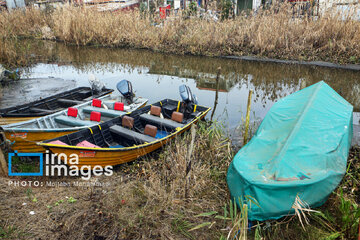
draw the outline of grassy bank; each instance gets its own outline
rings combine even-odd
[[[285,3],[281,9],[262,10],[251,16],[240,16],[236,18],[217,22],[209,21],[198,18],[185,19],[181,17],[165,21],[163,25],[154,26],[151,20],[142,17],[139,12],[102,13],[76,7],[68,7],[48,13],[33,9],[27,9],[26,11],[0,12],[0,40],[22,37],[53,39],[80,46],[87,45],[93,45],[111,47],[143,48],[157,51],[181,54],[189,54],[210,56],[229,55],[251,55],[274,58],[304,60],[321,60],[339,63],[360,63],[360,22],[349,19],[341,20],[342,16],[334,14],[326,14],[317,20],[310,18],[294,19],[291,10]],[[6,49],[1,52],[1,56],[7,56]]]
[[[106,184],[104,186],[60,187],[19,187],[9,186],[7,178],[0,178],[0,238],[9,239],[179,239],[236,239],[240,236],[238,229],[246,219],[238,210],[237,214],[230,210],[229,196],[225,179],[227,168],[234,154],[229,142],[218,127],[210,127],[202,123],[197,129],[191,167],[187,175],[188,163],[187,156],[191,139],[190,133],[181,137],[160,151],[133,163],[119,166],[112,177],[94,177],[89,182]],[[290,216],[277,221],[261,222],[252,222],[253,226],[247,230],[242,229],[240,233],[247,233],[249,239],[356,239],[360,212],[358,208],[359,199],[360,155],[359,150],[352,149],[349,159],[348,170],[340,186],[331,196],[325,205],[318,209],[319,213],[306,214],[309,222],[303,229],[297,216]],[[43,181],[62,182],[83,181],[77,178],[44,178],[36,180]]]
[[[201,219],[193,217],[199,213],[216,209],[221,209],[228,198],[225,178],[227,167],[231,159],[232,154],[228,140],[223,139],[221,132],[214,128],[209,128],[204,124],[197,131],[192,159],[191,170],[186,174],[188,163],[186,157],[190,147],[183,142],[189,142],[192,135],[188,134],[178,139],[160,152],[139,160],[129,165],[125,164],[117,168],[113,176],[94,178],[90,181],[111,184],[103,187],[48,187],[34,188],[12,187],[7,186],[7,179],[1,179],[0,207],[1,211],[0,224],[0,238],[16,239],[20,238],[63,239],[160,239],[172,238],[204,239],[210,236],[218,239],[222,233],[220,229],[225,227],[221,221],[217,227],[189,232],[190,228],[197,224]],[[55,178],[50,179],[41,179],[42,181],[65,182],[75,180],[70,178]],[[29,215],[29,211],[34,211],[35,215]],[[70,197],[77,200],[69,202]]]

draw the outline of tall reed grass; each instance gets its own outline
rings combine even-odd
[[[214,56],[225,55],[253,55],[286,59],[313,60],[324,60],[342,63],[360,63],[360,22],[355,20],[350,16],[345,17],[340,14],[332,13],[327,13],[316,19],[311,17],[295,18],[289,5],[285,4],[278,9],[260,10],[254,14],[242,15],[232,19],[216,22],[198,18],[187,19],[179,17],[169,19],[156,27],[149,18],[143,18],[139,11],[114,13],[108,12],[99,12],[89,9],[69,6],[46,13],[30,8],[24,11],[0,12],[0,38],[21,37],[30,37],[52,39],[79,46],[86,45],[96,45],[110,47],[121,47],[142,48],[171,53]]]

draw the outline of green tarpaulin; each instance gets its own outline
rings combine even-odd
[[[243,201],[249,205],[249,220],[261,220],[276,219],[286,215],[294,213],[293,204],[297,196],[312,207],[316,207],[322,205],[330,194],[339,184],[345,172],[348,155],[352,137],[352,115],[353,107],[330,87],[324,82],[320,82],[288,96],[276,102],[267,114],[250,142],[237,153],[228,169],[227,180],[232,199]],[[256,199],[258,206],[246,200],[248,196]]]

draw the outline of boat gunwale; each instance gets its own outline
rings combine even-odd
[[[35,118],[29,120],[0,126],[0,131],[5,132],[30,132],[34,133],[53,132],[54,132],[77,131],[93,127],[100,124],[98,124],[90,125],[77,127],[63,128],[39,128],[35,129],[31,128],[19,128],[13,127],[14,125],[27,124],[33,123],[37,121],[40,118]],[[57,116],[67,112],[67,108],[58,112],[49,115],[43,116],[39,117],[41,118],[49,118]],[[140,105],[133,110],[131,110],[131,112],[136,110],[147,105],[148,99],[140,97],[139,98],[145,100],[142,102],[138,104]],[[90,101],[73,106],[74,107],[78,108],[83,107],[89,104],[93,100],[88,100]],[[101,100],[110,96],[112,96],[108,94],[106,95],[98,98],[101,99]],[[130,112],[125,112],[127,113],[121,114],[124,115]]]

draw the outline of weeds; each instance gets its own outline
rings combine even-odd
[[[37,163],[37,164],[31,161],[20,159],[19,157],[15,156],[13,157],[12,158],[12,166],[13,170],[11,171],[16,172],[25,173],[38,172],[40,168],[39,163]]]
[[[58,201],[54,203],[54,206],[58,206],[63,203],[64,203],[64,200],[60,199],[62,200],[58,200]]]
[[[213,219],[210,225],[189,231],[200,223],[202,217],[193,217],[207,209],[221,211],[223,204],[229,198],[226,185],[226,172],[233,155],[229,140],[225,139],[221,129],[216,126],[209,126],[205,123],[201,123],[197,126],[191,159],[191,169],[187,172],[189,145],[192,138],[191,132],[185,134],[172,142],[161,150],[131,164],[125,164],[118,167],[113,176],[94,178],[90,181],[111,181],[111,185],[106,187],[85,187],[33,188],[31,193],[41,197],[36,204],[30,200],[26,206],[4,210],[0,219],[8,219],[9,223],[32,233],[34,238],[92,239],[96,238],[143,239],[206,239],[211,238],[218,239],[224,233],[220,230],[225,227],[223,219]],[[0,206],[14,206],[18,203],[0,195]],[[14,192],[13,195],[19,198],[25,193]],[[28,216],[30,210],[35,211],[37,215]],[[71,196],[77,203],[70,203]],[[32,221],[31,218],[37,218],[37,222]]]
[[[23,232],[17,228],[13,226],[2,226],[0,223],[0,239],[15,239],[13,240],[23,239],[28,236],[29,235]]]
[[[284,4],[279,8],[272,8],[264,10],[259,10],[254,14],[243,15],[219,22],[209,21],[199,18],[185,19],[181,17],[166,21],[160,27],[153,24],[150,18],[144,18],[139,11],[129,12],[122,12],[115,14],[108,12],[97,12],[90,9],[69,6],[46,13],[31,8],[24,11],[0,12],[0,39],[16,39],[20,37],[25,37],[56,40],[80,46],[89,45],[112,47],[129,47],[181,54],[188,54],[214,56],[225,55],[254,55],[274,58],[306,60],[322,60],[343,63],[360,63],[360,49],[358,43],[360,39],[360,22],[353,20],[349,15],[344,21],[342,14],[328,13],[317,19],[310,18],[294,19],[290,4]],[[1,48],[1,56],[21,63],[21,59],[16,59],[16,50],[9,48]]]
[[[307,203],[300,199],[301,198],[297,195],[293,204],[292,208],[295,210],[295,214],[300,222],[303,229],[306,230],[304,225],[303,221],[307,224],[309,224],[309,221],[306,215],[306,213],[313,212],[318,212],[309,208],[311,207],[307,204]]]
[[[358,205],[350,200],[345,198],[342,189],[340,189],[340,194],[337,196],[339,196],[340,204],[339,208],[341,215],[341,219],[342,223],[341,226],[341,230],[345,235],[347,237],[355,236],[358,232],[358,228],[360,215],[360,209]]]
[[[195,239],[193,235],[189,232],[189,230],[192,226],[192,224],[185,220],[184,220],[182,216],[180,216],[178,217],[172,221],[172,227],[174,232],[178,232],[179,233],[188,239]]]
[[[74,197],[69,197],[67,201],[70,203],[74,203],[77,202],[77,199],[73,198]]]
[[[16,230],[15,228],[10,226],[6,228],[4,228],[0,226],[0,238],[7,239],[5,238],[10,238],[10,237]]]
[[[219,212],[214,211],[202,213],[195,216],[196,218],[198,217],[207,218],[215,216],[213,221],[204,222],[196,226],[188,231],[192,231],[207,227],[210,229],[217,222],[214,220],[223,220],[225,225],[227,226],[226,229],[228,232],[226,238],[222,235],[221,235],[220,239],[243,239],[247,239],[247,232],[249,228],[248,223],[248,205],[246,204],[239,197],[238,202],[240,207],[238,210],[238,206],[235,200],[234,201],[230,200],[228,206],[226,203],[223,209],[224,211],[223,215],[215,215]],[[245,197],[246,201],[250,204],[254,204],[258,205],[257,201],[251,197]]]
[[[359,150],[355,148],[351,150],[347,172],[341,185],[324,206],[310,213],[307,217],[309,224],[304,224],[305,232],[297,216],[290,216],[276,221],[258,222],[249,222],[247,217],[248,205],[257,203],[249,195],[237,205],[229,199],[225,178],[228,166],[233,156],[230,142],[225,138],[221,129],[217,126],[210,126],[201,122],[196,131],[191,169],[186,177],[187,158],[192,136],[188,133],[176,139],[160,151],[154,153],[131,164],[123,164],[117,168],[114,175],[110,177],[94,177],[89,181],[111,181],[110,185],[101,187],[97,186],[83,187],[55,187],[31,188],[26,191],[8,185],[8,179],[0,178],[0,188],[5,194],[0,194],[0,236],[17,239],[20,233],[27,233],[21,238],[62,239],[175,239],[342,239],[356,239],[359,215],[357,193],[359,185],[354,179],[358,179],[359,167]],[[52,180],[71,181],[67,178],[57,178]],[[185,186],[186,180],[188,193],[185,197]],[[29,210],[37,212],[29,217]],[[39,196],[36,202],[32,201],[35,195]],[[299,203],[302,209],[307,205]],[[21,205],[25,200],[27,205]]]

